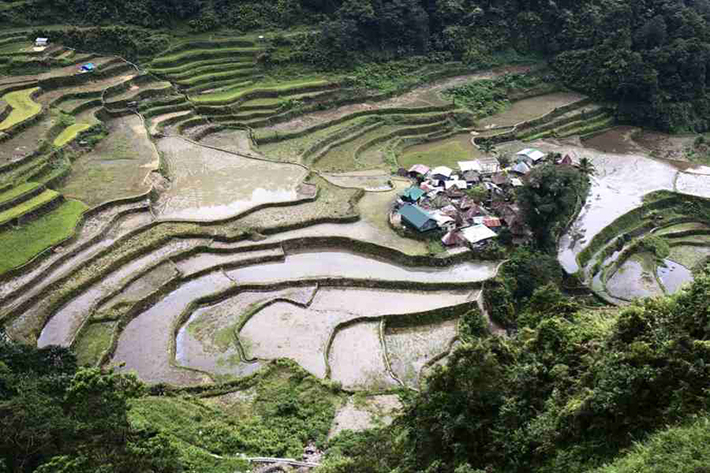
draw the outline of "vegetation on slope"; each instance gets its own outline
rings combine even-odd
[[[32,100],[32,94],[36,92],[38,88],[10,92],[1,98],[12,107],[12,110],[7,118],[0,123],[0,131],[5,130],[37,114],[41,111],[41,105]]]

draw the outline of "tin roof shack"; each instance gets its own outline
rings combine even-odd
[[[497,237],[497,234],[484,225],[473,225],[473,226],[462,229],[460,233],[462,237],[466,240],[471,247],[477,246],[482,243],[490,239]]]
[[[462,173],[472,171],[479,172],[479,173],[483,171],[483,167],[480,161],[475,160],[473,161],[462,161],[458,162],[459,167]]]
[[[569,155],[565,155],[562,159],[557,160],[556,164],[560,165],[564,165],[569,166],[573,165],[573,163],[572,159]]]
[[[518,162],[512,169],[511,172],[513,172],[522,176],[527,175],[531,170],[530,166],[529,166],[524,162],[520,161],[522,162]]]
[[[532,166],[537,164],[546,157],[546,153],[536,149],[532,148],[528,148],[520,151],[516,154],[515,158],[517,162],[525,162],[528,166]]]
[[[500,163],[497,158],[493,157],[486,158],[481,158],[477,161],[481,164],[481,174],[486,175],[492,174],[498,172],[500,169]]]
[[[424,165],[420,164],[416,164],[411,167],[408,171],[409,176],[416,179],[421,179],[425,178],[430,171],[430,168]]]
[[[49,42],[49,39],[47,38],[38,37],[35,41],[35,46],[38,47],[44,47],[48,46]]]
[[[464,171],[462,174],[462,178],[468,183],[472,185],[473,185],[477,184],[481,182],[481,176],[480,172],[471,170],[469,171]]]
[[[510,185],[510,180],[508,175],[504,172],[500,172],[493,174],[491,177],[491,182],[496,185],[500,187],[506,187]]]
[[[440,166],[431,170],[430,176],[432,180],[444,181],[449,180],[454,171],[450,168],[445,166]]]
[[[436,221],[426,211],[415,205],[404,205],[398,210],[402,218],[402,223],[422,233],[429,231],[434,230],[438,227]]]
[[[412,186],[404,191],[400,197],[402,201],[409,203],[416,203],[427,193],[419,187]]]

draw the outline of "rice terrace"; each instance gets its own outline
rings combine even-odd
[[[290,72],[263,59],[287,53],[289,35],[174,34],[163,51],[151,57],[121,57],[92,49],[90,42],[76,49],[65,44],[65,26],[0,31],[0,73],[22,62],[28,74],[0,74],[0,323],[11,340],[38,346],[71,347],[81,365],[134,373],[152,393],[133,404],[134,422],[163,426],[169,417],[174,441],[191,461],[214,465],[214,471],[237,471],[247,458],[284,457],[308,469],[320,463],[318,448],[345,429],[360,430],[391,421],[401,407],[396,394],[425,390],[429,374],[444,366],[470,330],[470,319],[481,318],[485,331],[506,340],[516,331],[503,314],[500,292],[507,266],[533,243],[546,239],[563,270],[563,285],[599,318],[640,298],[675,294],[691,283],[710,260],[710,166],[696,156],[709,153],[702,134],[668,135],[619,124],[614,106],[567,88],[536,58],[520,58],[486,67],[470,67],[454,61],[425,66],[414,78],[383,86],[346,73]],[[276,449],[238,443],[239,448],[215,448],[185,419],[218,423],[226,436],[257,425],[265,402],[287,386],[304,399],[318,399],[318,412],[303,420],[308,437],[295,441],[276,426],[260,436],[286,439]],[[574,181],[568,207],[549,221],[544,233],[526,218],[538,174],[544,166]],[[240,428],[224,420],[228,414],[244,421]],[[40,47],[33,44],[38,34],[50,39]]]

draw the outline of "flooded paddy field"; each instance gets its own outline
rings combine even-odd
[[[653,297],[663,295],[663,291],[656,278],[656,267],[649,255],[638,254],[634,256],[623,264],[611,277],[606,284],[607,291],[614,297],[624,300],[631,300],[637,298]]]
[[[158,156],[139,117],[135,116],[128,116],[112,120],[109,124],[110,135],[104,140],[90,153],[80,157],[73,165],[71,173],[58,190],[67,196],[81,201],[92,207],[108,201],[142,194],[150,190],[151,186],[148,176],[158,165]]]
[[[298,198],[297,188],[305,176],[307,171],[300,167],[245,158],[197,145],[177,137],[170,137],[159,140],[158,146],[168,164],[169,173],[171,180],[170,188],[162,194],[155,208],[157,214],[163,219],[202,220],[200,221],[224,219],[235,216],[258,205],[293,201]]]
[[[362,322],[350,326],[338,332],[334,338],[329,358],[329,363],[331,367],[331,379],[340,383],[344,389],[353,390],[366,389],[372,391],[382,391],[400,386],[389,373],[386,366],[384,356],[384,350],[380,342],[379,333],[380,321]]]
[[[521,100],[512,103],[508,109],[501,113],[479,120],[477,124],[477,128],[485,128],[506,126],[510,126],[542,116],[558,108],[584,99],[585,97],[577,93],[565,92],[559,92]]]
[[[413,388],[418,388],[420,380],[420,375],[427,362],[447,352],[453,340],[457,335],[458,317],[449,320],[413,325],[409,325],[390,323],[386,324],[385,341],[392,371],[398,379]]]

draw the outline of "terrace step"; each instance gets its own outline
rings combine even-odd
[[[190,101],[201,94],[216,93],[232,89],[242,89],[254,84],[254,81],[261,78],[261,76],[249,76],[250,80],[244,80],[244,77],[216,83],[212,82],[205,84],[199,85],[182,90],[190,96]]]
[[[7,210],[19,204],[32,198],[41,193],[46,189],[41,184],[34,182],[28,182],[0,193],[0,212]]]
[[[0,228],[7,226],[15,222],[19,222],[22,218],[31,214],[35,217],[62,201],[63,197],[57,192],[47,189],[41,193],[7,210],[0,212]]]
[[[148,72],[161,76],[166,76],[188,74],[197,69],[210,66],[225,64],[232,64],[236,66],[240,64],[249,65],[254,64],[253,58],[246,58],[242,57],[236,58],[227,57],[225,58],[209,59],[175,67],[159,68],[149,67]]]
[[[217,84],[238,78],[251,77],[256,75],[257,69],[253,68],[247,68],[234,71],[230,71],[219,73],[199,75],[189,79],[180,81],[174,81],[177,85],[188,88],[188,90],[201,85],[210,84]]]
[[[222,49],[207,49],[191,50],[175,54],[176,55],[157,57],[150,65],[155,68],[166,68],[184,64],[193,63],[207,59],[230,58],[239,57],[254,58],[257,54],[264,50],[257,48],[226,48]]]
[[[202,66],[197,67],[193,67],[186,71],[178,74],[158,74],[176,82],[187,81],[192,78],[207,74],[215,74],[220,73],[233,72],[248,69],[252,69],[254,65],[253,61],[240,61],[238,62],[227,62]]]

